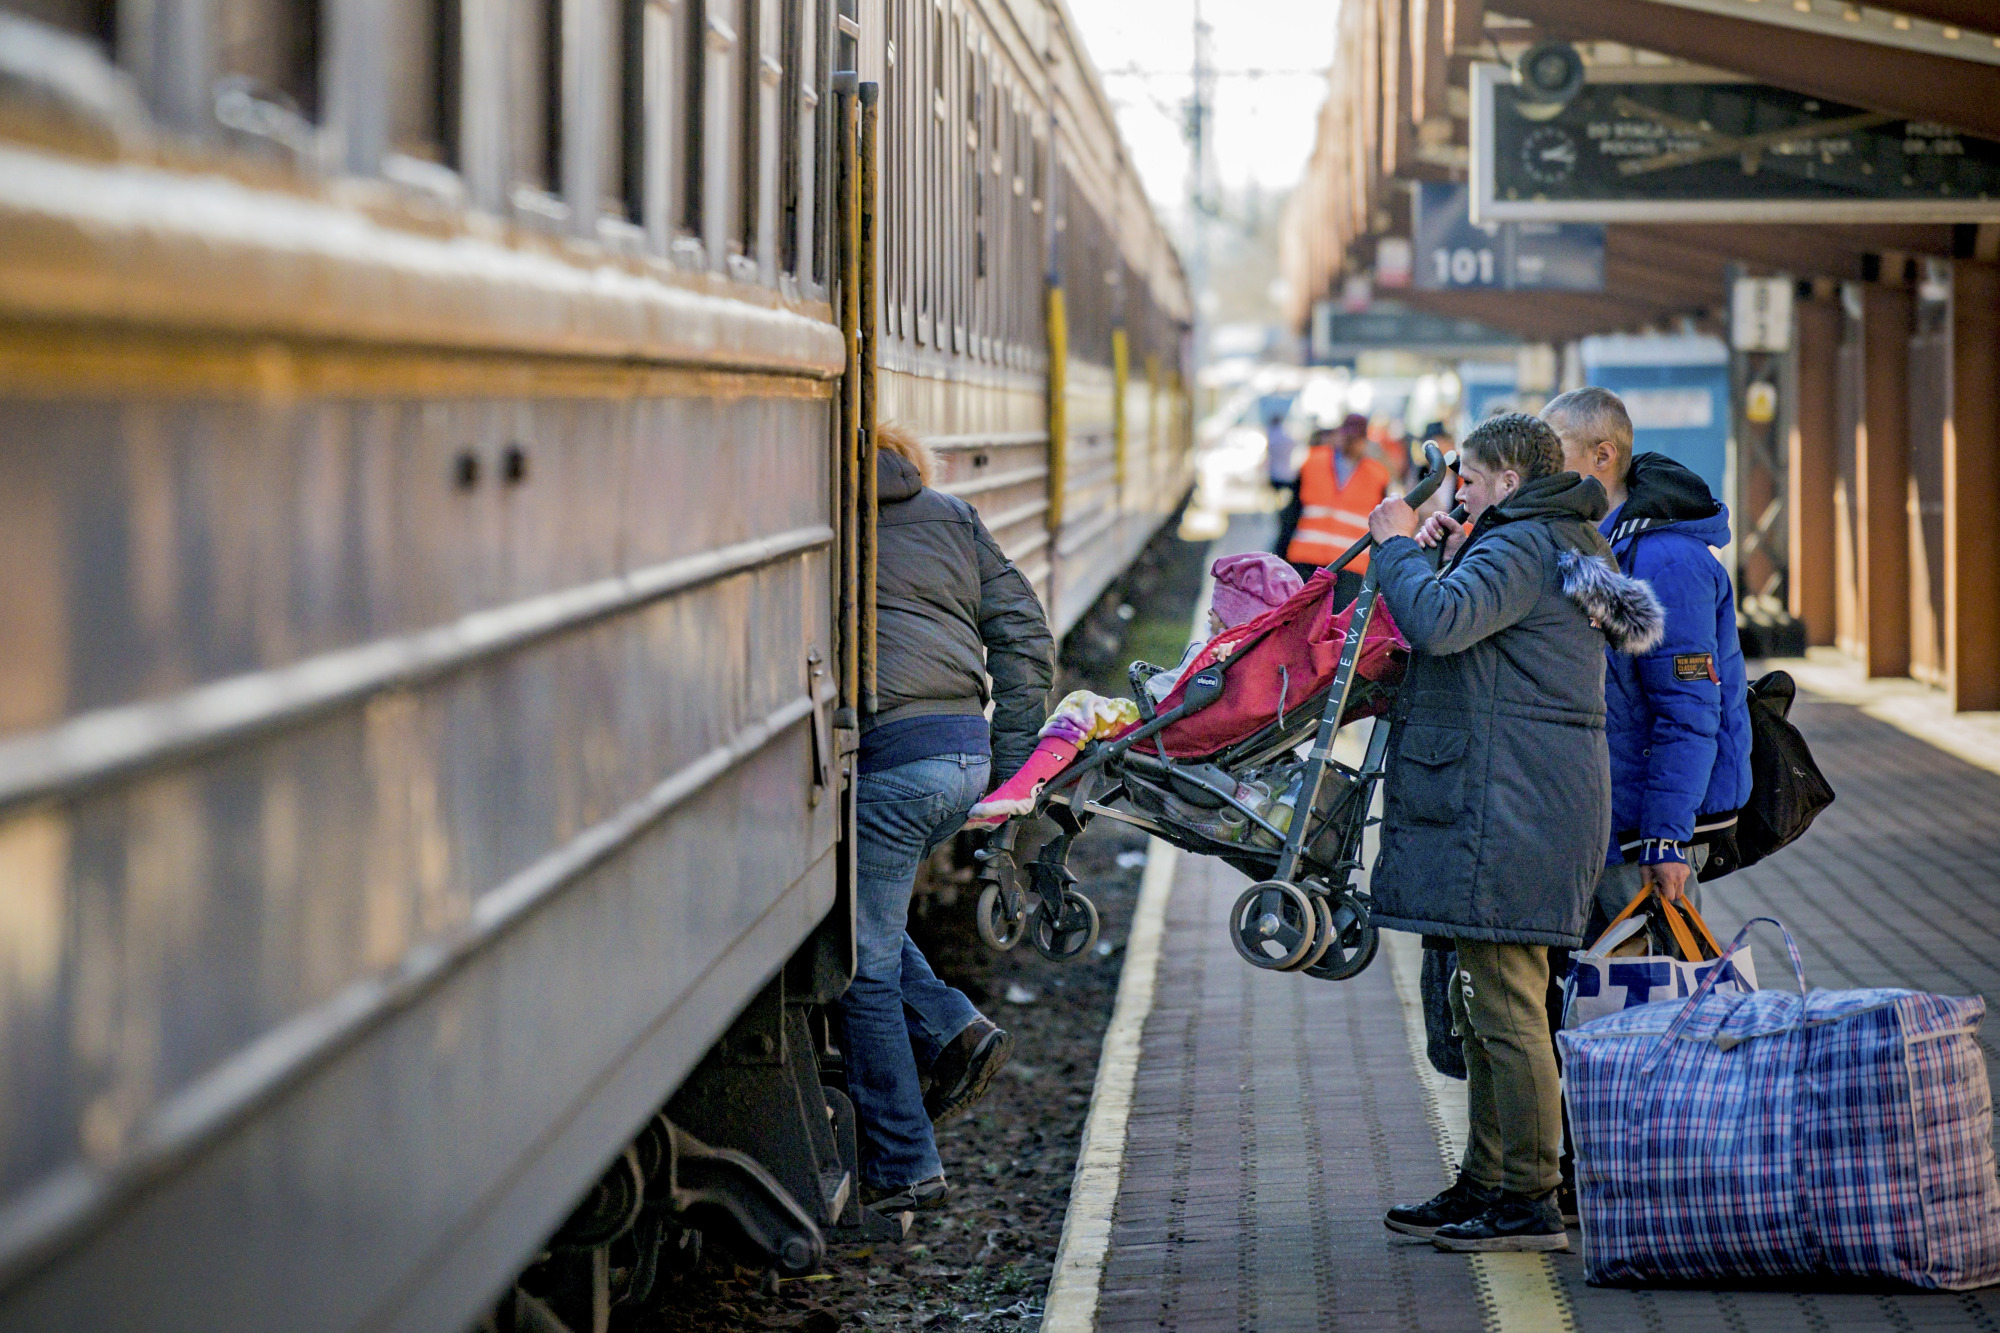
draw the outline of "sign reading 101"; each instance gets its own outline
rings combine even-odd
[[[1498,286],[1496,251],[1488,245],[1475,249],[1468,247],[1447,248],[1440,246],[1431,251],[1434,270],[1432,285],[1439,289],[1454,287]]]
[[[1467,186],[1427,182],[1419,184],[1413,212],[1413,244],[1416,251],[1415,284],[1419,290],[1552,290],[1594,292],[1603,290],[1605,232],[1601,225],[1583,224],[1471,222]]]

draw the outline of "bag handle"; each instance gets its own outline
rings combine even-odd
[[[1649,1076],[1669,1047],[1692,1017],[1696,1008],[1714,989],[1721,977],[1728,971],[1728,961],[1746,941],[1752,927],[1761,922],[1776,926],[1783,935],[1803,1002],[1809,995],[1801,958],[1795,941],[1787,928],[1775,918],[1761,915],[1746,922],[1726,950],[1722,952],[1682,1009],[1656,1044],[1654,1050],[1638,1073],[1641,1078]],[[1798,1026],[1802,1027],[1804,1022],[1803,1003]]]
[[[1676,904],[1694,926],[1708,946],[1713,957],[1720,957],[1723,951],[1710,929],[1699,913],[1691,899],[1684,897]]]
[[[1649,896],[1657,897],[1661,907],[1660,912],[1685,960],[1692,962],[1705,961],[1679,914],[1683,911],[1710,947],[1710,957],[1719,957],[1723,951],[1715,937],[1690,901],[1684,898],[1677,903],[1669,902],[1653,883],[1645,883],[1620,913],[1607,925],[1606,930],[1599,938],[1600,944],[1612,929],[1632,915]]]

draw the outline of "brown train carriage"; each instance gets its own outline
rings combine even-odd
[[[0,1328],[433,1328],[556,1316],[590,1327],[686,1223],[697,1180],[786,1267],[810,1266],[827,1231],[853,1222],[851,1120],[818,1082],[807,1018],[846,981],[845,764],[853,541],[866,532],[843,508],[844,212],[855,108],[839,70],[882,86],[880,405],[944,446],[950,485],[978,505],[1066,625],[1176,506],[1188,479],[1180,278],[1057,8],[762,0],[12,0],[0,4],[0,815]],[[539,1254],[532,1295],[509,1284]]]

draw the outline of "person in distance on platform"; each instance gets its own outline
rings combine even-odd
[[[1646,884],[1655,884],[1669,901],[1694,896],[1711,841],[1732,836],[1739,810],[1750,798],[1750,731],[1745,664],[1738,639],[1732,581],[1711,550],[1729,544],[1728,512],[1697,474],[1659,453],[1633,454],[1633,427],[1618,395],[1593,385],[1552,399],[1540,413],[1562,440],[1565,467],[1604,485],[1611,508],[1600,526],[1623,570],[1653,586],[1665,609],[1665,637],[1644,656],[1607,655],[1607,730],[1613,778],[1613,833],[1595,895],[1594,929],[1601,929]]]
[[[1297,443],[1286,428],[1284,410],[1280,409],[1270,412],[1265,428],[1267,447],[1267,476],[1271,488],[1286,498],[1277,513],[1277,531],[1272,550],[1281,554],[1287,551],[1297,526],[1302,506],[1298,491],[1300,467]]]
[[[1458,497],[1472,521],[1466,529],[1440,514],[1422,522],[1400,498],[1384,501],[1369,517],[1378,587],[1413,651],[1394,706],[1395,746],[1387,771],[1380,854],[1370,884],[1379,926],[1453,939],[1459,961],[1450,989],[1454,1024],[1464,1039],[1471,1135],[1456,1183],[1428,1202],[1391,1209],[1384,1224],[1452,1251],[1567,1250],[1567,1232],[1555,1202],[1563,1135],[1556,1056],[1545,1013],[1550,947],[1578,947],[1611,822],[1611,780],[1604,730],[1604,645],[1645,651],[1660,635],[1658,603],[1644,585],[1617,572],[1597,523],[1608,507],[1601,484],[1561,470],[1561,443],[1546,423],[1521,413],[1486,420],[1463,442]],[[1442,540],[1450,559],[1438,575],[1425,548]]]
[[[1449,431],[1441,420],[1428,423],[1419,439],[1412,442],[1409,450],[1412,484],[1421,471],[1424,461],[1423,444],[1433,444],[1444,454],[1449,454],[1456,447]],[[1448,513],[1455,504],[1456,476],[1448,470],[1439,487],[1418,509],[1419,517],[1427,520],[1433,513]]]
[[[1368,515],[1386,496],[1392,481],[1387,468],[1369,453],[1368,420],[1359,414],[1349,414],[1336,426],[1324,426],[1314,433],[1311,450],[1300,472],[1297,493],[1301,506],[1297,527],[1284,555],[1305,579],[1319,567],[1336,559],[1355,541],[1368,534]],[[1357,596],[1370,556],[1365,552],[1336,576],[1334,606],[1342,609]]]
[[[878,429],[878,643],[876,712],[863,716],[855,798],[858,842],[856,976],[839,1006],[847,1079],[861,1134],[862,1201],[885,1212],[940,1208],[949,1193],[932,1126],[977,1102],[1007,1058],[1012,1038],[978,1012],[965,995],[939,980],[905,929],[915,876],[925,856],[960,828],[995,770],[1013,772],[1035,747],[1053,674],[1055,644],[1033,587],[1003,554],[969,503],[929,488],[934,463],[922,442],[896,426]],[[919,1064],[926,1064],[931,1090],[922,1092]]]

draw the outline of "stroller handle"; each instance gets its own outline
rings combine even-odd
[[[1426,460],[1424,476],[1401,498],[1414,509],[1429,499],[1442,483],[1447,469],[1456,471],[1460,457],[1455,450],[1447,454],[1441,451],[1435,443],[1426,440],[1423,446]],[[1343,554],[1325,567],[1340,571],[1365,551],[1372,549],[1375,544],[1373,536],[1364,536],[1351,545]]]

